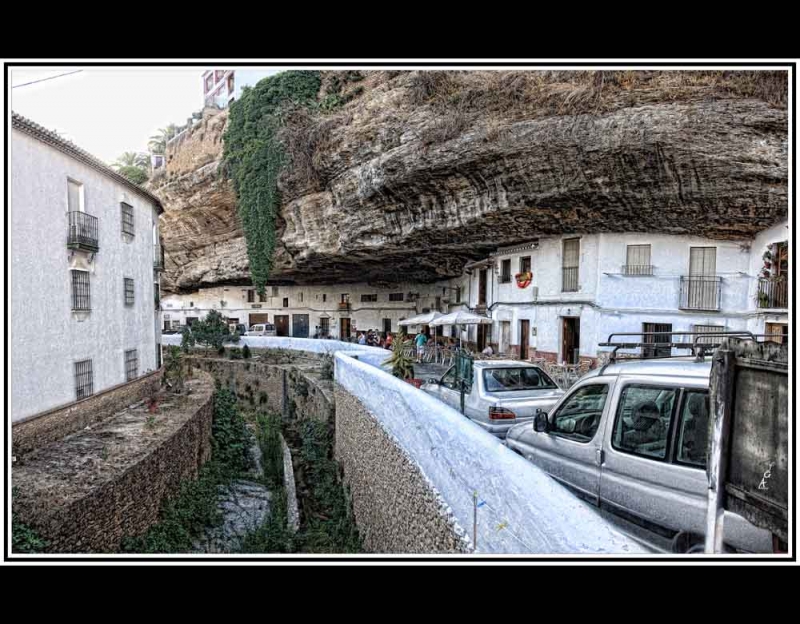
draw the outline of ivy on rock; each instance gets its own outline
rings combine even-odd
[[[315,102],[321,85],[320,73],[316,71],[287,71],[264,79],[251,88],[245,87],[240,99],[231,105],[229,121],[224,137],[224,161],[237,195],[238,208],[246,241],[252,281],[257,291],[263,295],[271,271],[275,244],[275,224],[281,201],[277,180],[285,161],[285,154],[277,138],[281,123],[282,108],[290,104],[308,105]]]

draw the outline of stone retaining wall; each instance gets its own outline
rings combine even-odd
[[[145,407],[128,409],[87,430],[72,435],[31,452],[13,467],[12,477],[14,513],[20,521],[34,529],[48,543],[47,552],[119,552],[122,537],[142,534],[157,521],[162,504],[177,493],[183,481],[196,479],[202,465],[210,458],[214,384],[210,375],[199,372],[185,384],[190,393],[179,398],[175,395],[161,394],[163,406],[152,415]]]
[[[156,393],[160,388],[163,368],[143,376],[134,381],[119,385],[93,395],[89,398],[41,413],[16,422],[12,425],[12,454],[18,457],[105,419],[120,411],[124,408]]]
[[[344,481],[350,492],[354,516],[365,550],[380,553],[470,553],[470,545],[443,500],[422,474],[419,467],[361,402],[337,384],[335,391],[336,411],[335,446],[336,456],[344,471]]]
[[[310,359],[297,364],[264,362],[255,359],[237,360],[193,356],[188,359],[194,366],[212,374],[217,381],[234,390],[243,406],[255,409],[264,408],[280,413],[286,418],[308,418],[330,423],[334,422],[334,403],[331,381],[323,380],[320,375],[320,360]]]

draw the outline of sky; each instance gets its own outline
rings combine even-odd
[[[206,70],[201,67],[144,67],[140,68],[110,67],[85,68],[62,66],[54,68],[11,69],[11,87],[81,69],[81,72],[11,89],[11,109],[48,129],[54,130],[86,151],[110,165],[125,151],[146,152],[149,138],[171,122],[182,126],[193,112],[200,110],[203,105],[201,74]]]

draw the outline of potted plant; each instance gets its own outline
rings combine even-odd
[[[411,340],[402,342],[397,340],[394,344],[394,348],[390,357],[382,363],[385,365],[391,365],[392,369],[392,375],[400,379],[413,383],[421,380],[414,380],[414,371],[412,358],[403,352],[411,346]],[[418,387],[420,385],[414,384]]]

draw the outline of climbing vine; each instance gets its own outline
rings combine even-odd
[[[257,291],[263,295],[270,274],[275,243],[275,224],[280,205],[278,178],[286,160],[284,152],[277,137],[282,124],[282,110],[287,105],[305,105],[316,102],[321,80],[319,71],[287,71],[261,80],[252,88],[245,88],[240,99],[231,105],[229,121],[224,137],[224,161],[237,195],[238,208],[246,241],[252,281]]]

